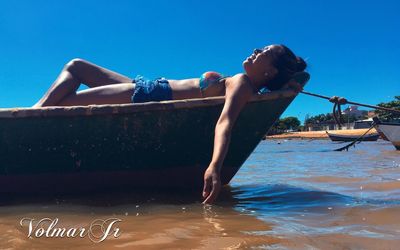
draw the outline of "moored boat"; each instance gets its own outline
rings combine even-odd
[[[388,122],[383,122],[378,119],[379,118],[374,118],[375,124],[375,128],[379,131],[384,134],[387,139],[392,143],[397,150],[400,150],[400,123]]]
[[[24,108],[0,109],[0,192],[21,192],[25,193],[50,192],[78,192],[87,190],[117,188],[121,189],[141,187],[164,188],[174,187],[197,188],[202,187],[204,170],[208,167],[212,154],[215,125],[219,117],[225,101],[224,97],[211,97],[211,98],[115,105],[99,105],[68,107]],[[227,185],[273,124],[285,110],[297,94],[290,90],[282,90],[256,96],[244,107],[233,127],[229,150],[226,156],[221,174],[222,183]]]
[[[334,133],[330,133],[326,131],[327,134],[332,141],[341,141],[348,142],[353,141],[357,139],[360,141],[377,141],[379,137],[379,133],[375,133],[367,134],[360,138],[361,135],[347,135]]]

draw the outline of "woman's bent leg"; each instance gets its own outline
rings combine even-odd
[[[74,59],[67,63],[56,80],[45,94],[33,107],[56,106],[66,97],[75,94],[81,83],[83,83],[89,87],[92,88],[106,85],[115,84],[126,82],[133,82],[130,78],[112,71],[96,65],[81,59]]]
[[[86,85],[91,88],[106,85],[121,83],[125,83],[132,82],[133,79],[118,73],[102,67],[82,59],[72,59],[67,65],[69,64],[69,70],[74,76],[76,78],[82,83]]]
[[[116,104],[131,103],[131,99],[134,92],[134,84],[130,83],[122,83],[118,84],[114,84],[96,87],[80,91],[76,93],[72,93],[64,98],[57,106],[67,106],[88,105],[95,104],[99,105],[104,104]]]
[[[33,107],[56,106],[66,96],[72,93],[75,93],[78,88],[80,84],[79,80],[74,77],[65,67],[60,74],[56,80],[43,96]]]

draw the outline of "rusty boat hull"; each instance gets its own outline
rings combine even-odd
[[[144,104],[98,105],[67,107],[25,108],[0,109],[0,193],[77,192],[103,189],[152,188],[200,188],[203,183],[203,174],[209,163],[212,156],[215,125],[224,105],[224,97],[143,103]],[[221,174],[223,184],[227,185],[273,124],[285,110],[296,96],[295,91],[283,90],[255,96],[243,109],[233,128],[230,145]]]

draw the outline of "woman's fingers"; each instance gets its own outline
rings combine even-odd
[[[202,194],[204,199],[205,198],[208,196],[209,196],[211,188],[211,179],[209,178],[205,178],[204,181],[203,194]]]
[[[205,172],[204,177],[204,183],[203,192],[202,194],[204,199],[203,204],[210,203],[214,202],[218,196],[219,193],[221,188],[221,183],[219,173],[213,167],[209,167]]]
[[[214,202],[218,196],[219,193],[221,188],[221,183],[217,181],[213,181],[212,184],[212,188],[211,192],[203,202],[203,204],[209,204]]]

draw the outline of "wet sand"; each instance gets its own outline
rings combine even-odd
[[[329,139],[329,138],[325,131],[307,131],[303,132],[290,132],[277,135],[266,136],[266,139]],[[360,136],[364,134],[368,129],[356,129],[352,130],[331,130],[327,132],[329,132],[337,134],[346,135],[353,135]],[[372,130],[367,133],[369,134],[376,133],[378,132],[374,129],[370,129]]]

